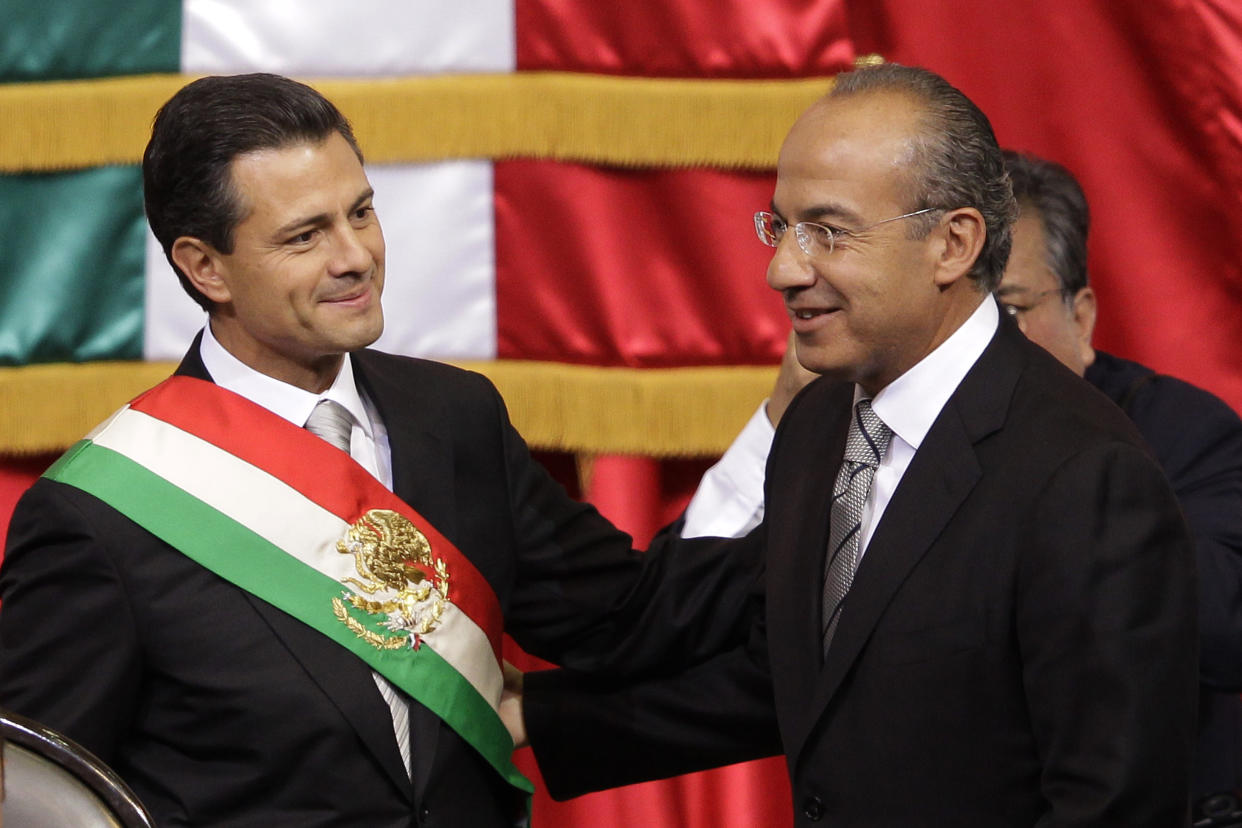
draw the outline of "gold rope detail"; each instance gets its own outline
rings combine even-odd
[[[529,361],[460,363],[491,378],[506,401],[513,422],[533,448],[591,454],[635,454],[662,457],[720,455],[771,389],[776,377],[776,367],[739,366],[661,369],[604,368]],[[172,374],[173,363],[97,362],[80,364],[58,364],[0,368],[0,455],[27,455],[62,451],[128,400]]]
[[[494,75],[461,75],[355,80],[309,80],[349,116],[369,161],[377,163],[418,162],[466,158],[497,159],[523,157],[633,166],[707,166],[762,169],[774,166],[781,140],[799,113],[830,88],[831,79],[759,80],[656,79],[549,72]],[[50,171],[139,162],[156,110],[192,76],[148,75],[94,80],[0,84],[0,172]]]

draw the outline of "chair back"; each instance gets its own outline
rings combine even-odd
[[[126,784],[100,760],[84,748],[61,735],[33,721],[7,711],[0,711],[0,730],[3,770],[3,825],[10,828],[154,828],[155,822]]]

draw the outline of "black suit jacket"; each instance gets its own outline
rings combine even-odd
[[[860,564],[826,662],[820,656],[821,585],[832,485],[843,451],[854,387],[819,380],[799,395],[782,420],[768,462],[765,523],[737,544],[765,549],[768,566],[758,601],[763,605],[749,645],[665,680],[641,682],[610,691],[564,672],[527,676],[526,720],[544,778],[557,797],[783,750],[787,758],[798,825],[822,821],[834,826],[1174,826],[1187,822],[1188,767],[1196,690],[1194,567],[1186,530],[1167,482],[1120,411],[1003,319],[997,334],[942,410],[893,495]],[[607,743],[609,750],[590,763],[580,758],[587,742]]]
[[[363,662],[312,629],[202,568],[93,497],[68,486],[42,479],[22,498],[13,517],[0,583],[0,703],[63,732],[112,764],[164,825],[399,825],[496,826],[513,824],[524,802],[465,742],[424,707],[411,704],[413,783],[404,773],[387,708]],[[744,593],[746,561],[714,559],[711,547],[701,553],[636,555],[630,541],[589,507],[571,500],[529,455],[494,389],[483,377],[447,366],[368,351],[353,354],[357,380],[380,412],[389,434],[395,492],[453,541],[483,574],[499,598],[508,631],[529,653],[596,672],[619,662],[655,665],[682,646],[722,647]],[[707,600],[726,613],[700,626],[680,627],[681,643],[670,648],[666,628],[652,640],[646,614],[668,616],[652,584],[666,580],[683,584],[677,603]],[[209,379],[194,344],[178,373]]]
[[[1199,574],[1200,665],[1201,687],[1192,791],[1195,799],[1228,790],[1242,792],[1242,633],[1242,421],[1228,405],[1210,393],[1174,377],[1158,374],[1142,365],[1097,350],[1095,362],[1086,370],[1086,379],[1119,405],[1140,431],[1170,481],[1194,538]]]

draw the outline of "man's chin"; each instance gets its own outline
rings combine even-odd
[[[345,352],[357,350],[368,347],[376,342],[382,334],[384,329],[384,322],[382,314],[377,313],[374,319],[356,320],[354,324],[343,326],[338,330],[340,335],[339,342]]]

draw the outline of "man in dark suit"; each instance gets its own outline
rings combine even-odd
[[[1097,308],[1095,293],[1088,283],[1087,250],[1089,207],[1081,186],[1069,171],[1057,163],[1008,150],[1004,154],[1019,209],[1010,257],[996,294],[1004,311],[1014,318],[1025,335],[1109,397],[1131,418],[1169,479],[1194,538],[1199,581],[1200,691],[1198,710],[1199,722],[1193,761],[1192,800],[1206,805],[1216,793],[1242,792],[1242,582],[1242,421],[1226,403],[1203,389],[1092,347]],[[791,397],[815,377],[791,359],[792,347],[785,357],[774,393],[703,480],[678,528],[684,537],[711,535],[742,536],[762,518],[764,469],[772,441],[773,426]]]
[[[847,74],[794,125],[781,150],[772,211],[755,216],[760,237],[776,248],[767,281],[786,298],[801,364],[823,375],[791,403],[778,428],[766,475],[764,522],[742,541],[767,555],[757,618],[746,646],[664,678],[611,687],[561,671],[526,676],[524,723],[550,790],[558,796],[784,751],[790,772],[797,823],[849,826],[1169,826],[1186,824],[1196,669],[1194,564],[1184,524],[1166,480],[1121,412],[1027,339],[989,297],[1005,267],[1015,207],[1001,154],[987,120],[964,95],[930,72],[890,64]],[[584,762],[585,745],[606,745]]]
[[[163,825],[503,826],[521,821],[526,797],[508,762],[512,746],[496,715],[501,688],[498,648],[502,627],[531,653],[586,670],[659,661],[667,635],[649,636],[645,613],[666,616],[653,583],[682,583],[668,600],[707,600],[723,614],[676,645],[717,649],[727,640],[754,568],[742,555],[709,547],[690,555],[634,554],[629,541],[589,507],[570,500],[529,455],[486,379],[448,366],[364,350],[383,330],[384,242],[358,146],[344,117],[312,88],[270,74],[196,80],[173,97],[158,114],[143,163],[147,216],[182,284],[210,318],[173,378],[134,401],[62,458],[22,499],[13,517],[0,582],[0,703],[63,732],[114,766]]]

